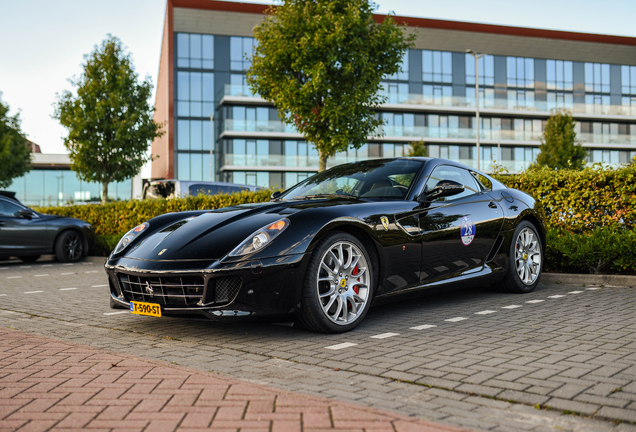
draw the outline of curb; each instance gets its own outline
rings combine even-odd
[[[628,275],[589,274],[576,274],[554,273],[543,273],[541,276],[541,282],[551,284],[560,283],[572,285],[606,285],[628,287],[636,287],[636,276]]]

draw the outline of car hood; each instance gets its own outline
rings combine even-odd
[[[336,199],[293,202],[272,202],[242,205],[204,212],[194,216],[184,215],[184,218],[160,227],[154,227],[151,219],[150,224],[150,232],[135,242],[129,251],[125,252],[125,256],[129,258],[158,261],[191,260],[216,260],[222,258],[254,232],[267,225],[282,218],[304,210],[330,207],[345,203],[356,205],[355,201]]]

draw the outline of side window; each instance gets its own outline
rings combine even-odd
[[[465,189],[462,193],[452,196],[439,198],[435,201],[451,201],[474,194],[481,191],[481,188],[468,170],[456,167],[443,165],[435,168],[426,183],[426,190],[430,190],[436,186],[438,182],[445,180],[451,180],[459,183],[463,185]]]
[[[487,190],[492,190],[492,182],[486,177],[479,173],[475,172],[471,172],[471,173],[483,187]]]
[[[22,208],[14,204],[7,202],[3,200],[0,200],[0,216],[4,216],[17,217],[19,212]]]

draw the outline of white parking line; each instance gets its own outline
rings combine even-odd
[[[435,325],[426,324],[422,325],[409,328],[411,329],[416,330],[423,330],[431,328],[433,328],[438,327]]]
[[[61,275],[68,275],[77,274],[74,272],[69,272],[65,273],[61,273]]]
[[[379,339],[383,339],[399,335],[399,333],[395,333],[387,332],[389,333],[385,333],[372,336],[369,338]]]
[[[577,294],[585,292],[583,291],[572,291],[567,293],[571,294]]]
[[[98,273],[98,271],[88,271],[84,272],[88,274],[89,273]]]
[[[107,316],[119,314],[131,313],[128,311],[120,311],[116,312],[105,313],[103,314]]]
[[[514,309],[522,307],[521,305],[508,305],[510,306],[505,306],[501,308],[503,309]]]
[[[42,274],[38,275],[34,275],[34,277],[40,277],[49,276],[49,274]]]
[[[555,299],[558,298],[565,297],[565,295],[554,295],[552,296],[547,297],[550,298]]]
[[[75,290],[78,288],[61,288],[58,290],[63,291],[71,290]]]
[[[0,268],[0,270],[6,270],[9,268],[7,267],[4,267]]]
[[[7,296],[7,294],[0,294],[0,296]]]
[[[107,284],[103,284],[101,285],[94,285],[90,287],[106,287],[109,285]]]
[[[50,264],[46,264],[48,265],[42,265],[42,267],[52,267],[52,265]]]
[[[601,288],[597,287],[589,287],[591,288],[586,288],[586,290],[598,290]]]
[[[344,343],[343,343],[326,347],[324,348],[327,349],[334,350],[338,350],[358,345],[355,343],[346,342]]]
[[[45,291],[32,291],[30,292],[24,292],[24,294],[31,294],[38,293],[42,293]]]
[[[71,263],[68,263],[64,264],[61,265],[65,266],[72,266],[75,264]]]
[[[12,277],[7,277],[7,279],[13,279],[22,278],[22,276],[10,276]]]
[[[451,322],[457,322],[465,320],[469,319],[468,318],[462,317],[454,317],[456,318],[447,319],[444,321]]]
[[[31,268],[31,266],[20,266],[20,268]]]
[[[546,300],[529,300],[531,301],[526,301],[526,303],[532,304],[541,303],[539,302],[543,302]]]
[[[485,310],[483,311],[477,312],[474,314],[481,315],[485,315],[495,313],[497,312],[493,310]]]

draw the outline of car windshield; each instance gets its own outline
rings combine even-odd
[[[356,199],[361,198],[377,198],[404,199],[407,194],[413,180],[420,169],[423,165],[423,161],[404,159],[392,159],[390,160],[375,160],[341,165],[317,174],[298,184],[283,194],[278,198],[286,200],[337,197]]]

